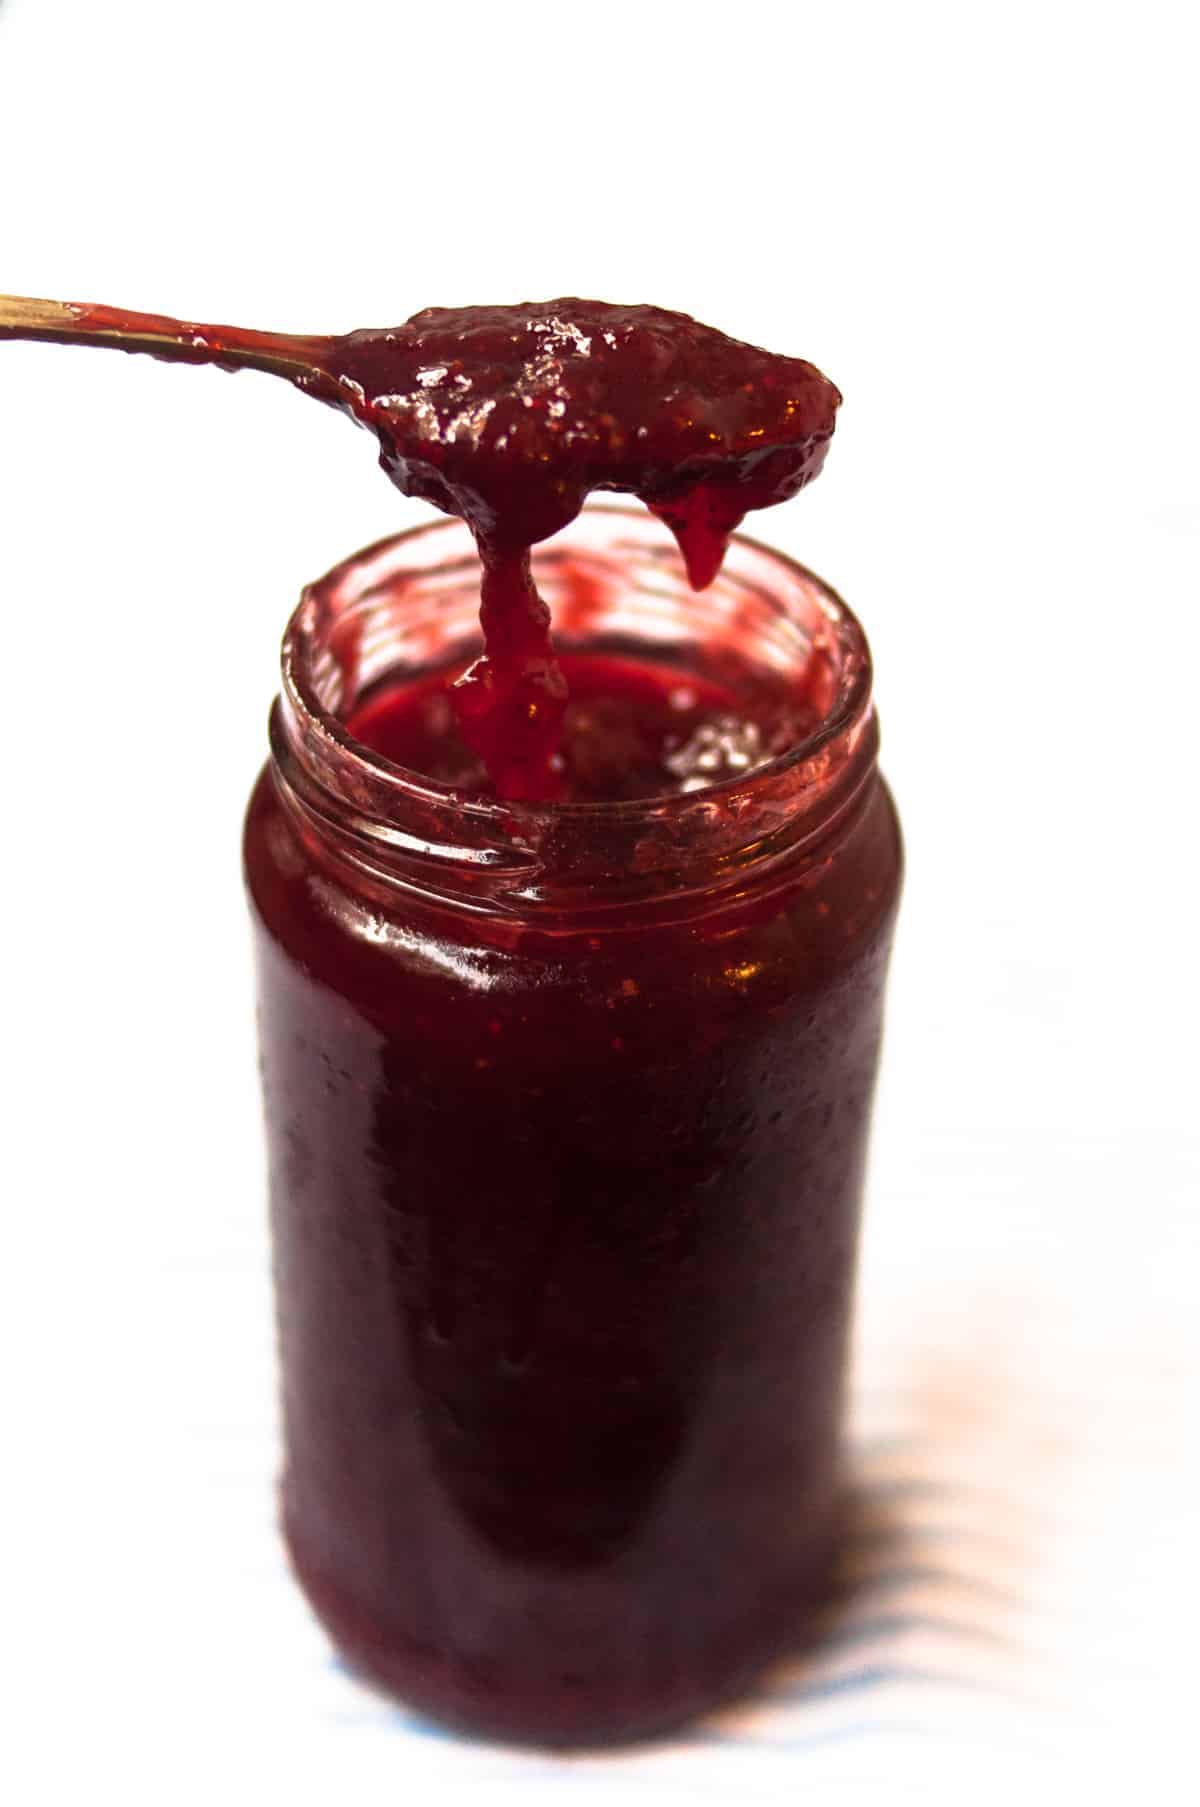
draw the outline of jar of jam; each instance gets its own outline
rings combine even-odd
[[[456,521],[398,536],[352,558],[306,592],[286,634],[269,760],[249,804],[244,850],[256,939],[285,1438],[281,1515],[295,1571],[317,1614],[352,1664],[416,1706],[475,1731],[552,1743],[615,1739],[663,1728],[731,1692],[798,1634],[838,1536],[840,1421],[864,1159],[901,862],[897,816],[879,772],[868,650],[858,621],[818,578],[780,555],[739,537],[711,589],[694,596],[661,526],[630,510],[595,508],[533,556],[567,670],[591,675],[593,788],[584,802],[502,804],[465,778],[421,775],[418,756],[444,726],[444,683],[477,649],[478,568],[469,532]],[[668,793],[629,795],[630,732],[657,710],[690,711],[697,696],[722,698],[745,732],[698,731]]]

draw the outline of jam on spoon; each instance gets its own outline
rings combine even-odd
[[[704,589],[718,574],[730,535],[748,511],[787,499],[819,473],[841,396],[813,365],[743,344],[676,311],[566,298],[544,303],[425,309],[399,327],[321,336],[272,334],[89,305],[0,297],[0,337],[90,343],[178,361],[266,371],[346,413],[376,434],[383,468],[400,489],[468,522],[480,551],[483,654],[453,686],[459,733],[485,764],[498,795],[513,800],[553,800],[561,791],[560,743],[568,688],[551,642],[549,614],[531,578],[529,548],[570,523],[592,489],[633,493],[671,529],[679,544],[693,588]]]

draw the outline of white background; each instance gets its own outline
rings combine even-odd
[[[0,0],[0,288],[305,331],[397,322],[422,305],[574,294],[667,304],[826,369],[847,397],[822,481],[753,530],[805,558],[847,595],[872,634],[888,769],[907,825],[910,865],[875,1150],[864,1306],[864,1374],[885,1373],[917,1459],[975,1479],[994,1470],[1048,1524],[1014,1580],[1061,1689],[1062,1759],[1077,1766],[1102,1732],[1147,1774],[1174,1761],[1197,1603],[1187,1394],[1196,1381],[1197,1028],[1195,663],[1200,652],[1195,70],[1183,5],[421,5],[297,0]],[[73,351],[0,344],[3,836],[3,1395],[2,1654],[12,1660],[0,1768],[16,1801],[89,1800],[105,1778],[129,1802],[229,1798],[402,1800],[413,1781],[490,1802],[522,1798],[536,1771],[441,1745],[389,1743],[347,1682],[327,1694],[322,1645],[281,1575],[271,1529],[271,1355],[249,961],[238,868],[239,815],[264,747],[280,632],[300,585],[358,544],[423,517],[374,470],[372,441],[277,383]],[[888,1758],[892,1788],[998,1773],[948,1734]],[[735,1801],[758,1785],[706,1764],[688,1784]],[[804,1783],[801,1751],[760,1772],[763,1797]],[[614,1783],[611,1770],[541,1767],[555,1786]],[[851,1739],[839,1783],[875,1774]]]

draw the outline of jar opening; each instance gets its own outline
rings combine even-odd
[[[735,536],[721,576],[704,593],[690,591],[676,546],[662,527],[640,510],[594,503],[560,536],[533,549],[534,580],[551,609],[556,643],[564,649],[633,648],[683,669],[779,677],[802,673],[811,707],[807,731],[758,765],[687,791],[614,801],[519,804],[472,798],[425,775],[395,764],[358,741],[346,726],[358,703],[384,682],[416,680],[478,651],[478,563],[471,534],[460,521],[446,520],[389,538],[348,559],[305,590],[283,640],[283,693],[273,717],[273,748],[285,785],[324,826],[390,857],[419,861],[426,877],[438,862],[508,874],[528,901],[528,886],[678,875],[690,852],[710,864],[747,858],[787,827],[803,836],[838,803],[842,777],[874,756],[870,656],[860,624],[839,597],[806,568],[749,538]]]

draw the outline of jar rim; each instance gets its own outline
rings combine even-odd
[[[829,625],[839,658],[836,695],[813,728],[781,752],[747,770],[686,792],[607,801],[519,802],[464,797],[455,787],[398,764],[356,738],[317,692],[316,655],[320,627],[339,591],[352,582],[362,598],[383,581],[371,582],[373,568],[383,567],[398,549],[464,533],[463,522],[450,517],[425,522],[378,540],[346,558],[306,586],[286,628],[281,649],[282,702],[293,731],[309,742],[315,740],[366,784],[350,785],[360,804],[368,793],[385,809],[388,796],[446,812],[506,841],[537,843],[549,831],[591,825],[631,824],[651,813],[659,823],[673,815],[692,816],[699,804],[725,811],[752,792],[803,786],[804,767],[819,768],[833,743],[849,739],[852,745],[871,716],[872,664],[864,629],[844,599],[813,571],[779,549],[738,531],[730,543],[759,555],[811,595]],[[646,528],[653,520],[641,508],[593,500],[578,518],[620,517]],[[553,542],[569,544],[570,525]]]

